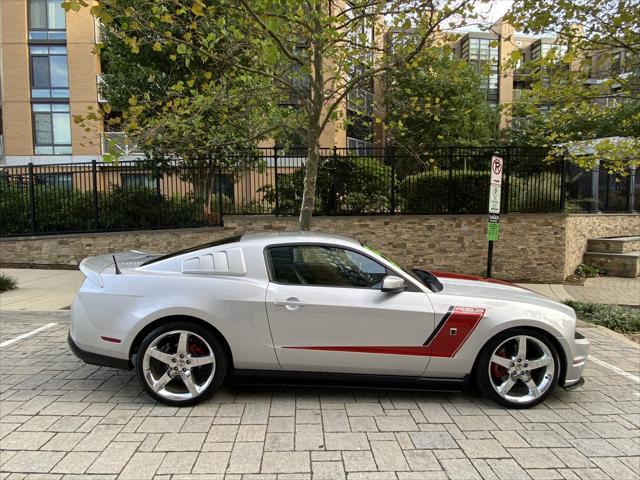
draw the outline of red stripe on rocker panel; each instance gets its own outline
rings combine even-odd
[[[462,346],[473,331],[482,317],[483,317],[486,309],[470,307],[455,307],[449,317],[432,340],[427,346],[430,350],[430,355],[437,357],[453,357]]]
[[[325,351],[399,355],[424,356],[453,357],[465,342],[485,313],[485,309],[468,307],[455,307],[450,313],[448,318],[429,344],[417,346],[286,346],[281,348]],[[455,335],[451,335],[451,328],[457,329]]]
[[[323,351],[334,351],[343,352],[364,353],[386,354],[395,355],[426,356],[430,356],[430,348],[426,346],[287,346],[282,348],[291,349],[318,350]]]

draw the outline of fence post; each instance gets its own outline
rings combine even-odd
[[[635,210],[635,198],[637,193],[636,190],[636,167],[629,167],[629,175],[628,180],[629,182],[627,200],[627,211],[632,214]]]
[[[28,190],[30,210],[30,215],[31,231],[32,235],[36,235],[36,207],[35,203],[34,180],[34,165],[30,162],[28,165]]]
[[[448,163],[448,177],[447,200],[447,213],[452,214],[451,201],[452,184],[453,172],[452,168],[454,153],[454,147],[449,145],[447,159]],[[465,174],[465,171],[462,172]]]
[[[97,180],[97,163],[95,159],[91,161],[92,167],[92,190],[93,188],[92,196],[94,215],[94,226],[95,224],[94,230],[99,232],[99,216],[98,203]]]
[[[599,173],[600,175],[599,166],[599,161],[597,161],[596,165],[591,171],[591,175],[590,194],[591,202],[589,210],[592,213],[597,213],[600,211],[599,206]]]
[[[506,146],[506,154],[504,160],[504,195],[503,206],[502,210],[504,214],[509,214],[510,194],[510,175],[513,162],[513,150],[511,146]]]
[[[274,180],[275,188],[275,215],[279,215],[279,189],[278,166],[278,149],[277,144],[274,148],[274,170],[275,182]]]
[[[221,168],[222,167],[218,166],[216,174],[216,178],[217,186],[216,188],[217,192],[217,197],[219,216],[219,224],[222,225],[223,221],[223,203],[222,180],[222,175]]]
[[[390,146],[385,150],[388,152],[391,165],[391,170],[390,193],[390,214],[393,215],[395,214],[397,207],[396,191],[395,178],[396,174],[395,161],[395,150],[394,146]]]
[[[328,204],[329,210],[328,214],[334,215],[337,213],[338,209],[337,194],[335,186],[335,177],[331,183],[329,205]],[[332,166],[334,173],[336,170],[336,166],[338,161],[337,146],[335,145],[333,147]],[[328,171],[330,172],[333,170],[329,167]],[[318,171],[320,171],[320,167],[319,165]]]
[[[154,168],[155,183],[156,197],[156,223],[157,227],[161,227],[161,193],[160,174],[158,162],[156,161]]]
[[[560,189],[560,212],[564,212],[566,205],[566,187],[567,165],[567,161],[565,156],[563,156],[562,159],[561,182]]]

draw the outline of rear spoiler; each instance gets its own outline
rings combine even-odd
[[[148,253],[136,251],[129,251],[97,256],[88,257],[81,261],[79,268],[82,273],[91,281],[98,286],[102,288],[104,286],[102,278],[103,272],[109,268],[113,269],[108,273],[113,273],[117,274],[121,273],[120,269],[133,268],[139,266],[147,260],[159,254]]]

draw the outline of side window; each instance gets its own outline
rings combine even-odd
[[[382,280],[388,272],[386,268],[368,257],[352,251],[336,247],[302,245],[298,246],[280,246],[269,248],[268,254],[274,281],[280,283],[289,284],[346,287],[375,288],[380,288]]]

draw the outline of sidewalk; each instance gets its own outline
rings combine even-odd
[[[84,278],[81,272],[73,270],[26,269],[0,269],[4,273],[16,279],[18,284],[17,289],[0,294],[0,310],[24,310],[47,311],[64,309],[69,307]],[[586,280],[584,286],[579,286],[556,284],[519,284],[522,286],[558,301],[572,300],[599,303],[612,304],[640,305],[640,278],[635,279],[614,277],[600,277]]]
[[[602,277],[586,279],[585,284],[581,286],[557,284],[519,284],[522,286],[558,301],[573,300],[577,301],[610,304],[633,305],[640,305],[640,278]]]
[[[0,269],[3,274],[13,277],[17,282],[18,288],[0,294],[0,310],[20,310],[47,311],[64,309],[70,306],[76,293],[84,280],[84,276],[80,271],[76,270],[28,269],[7,269]]]

